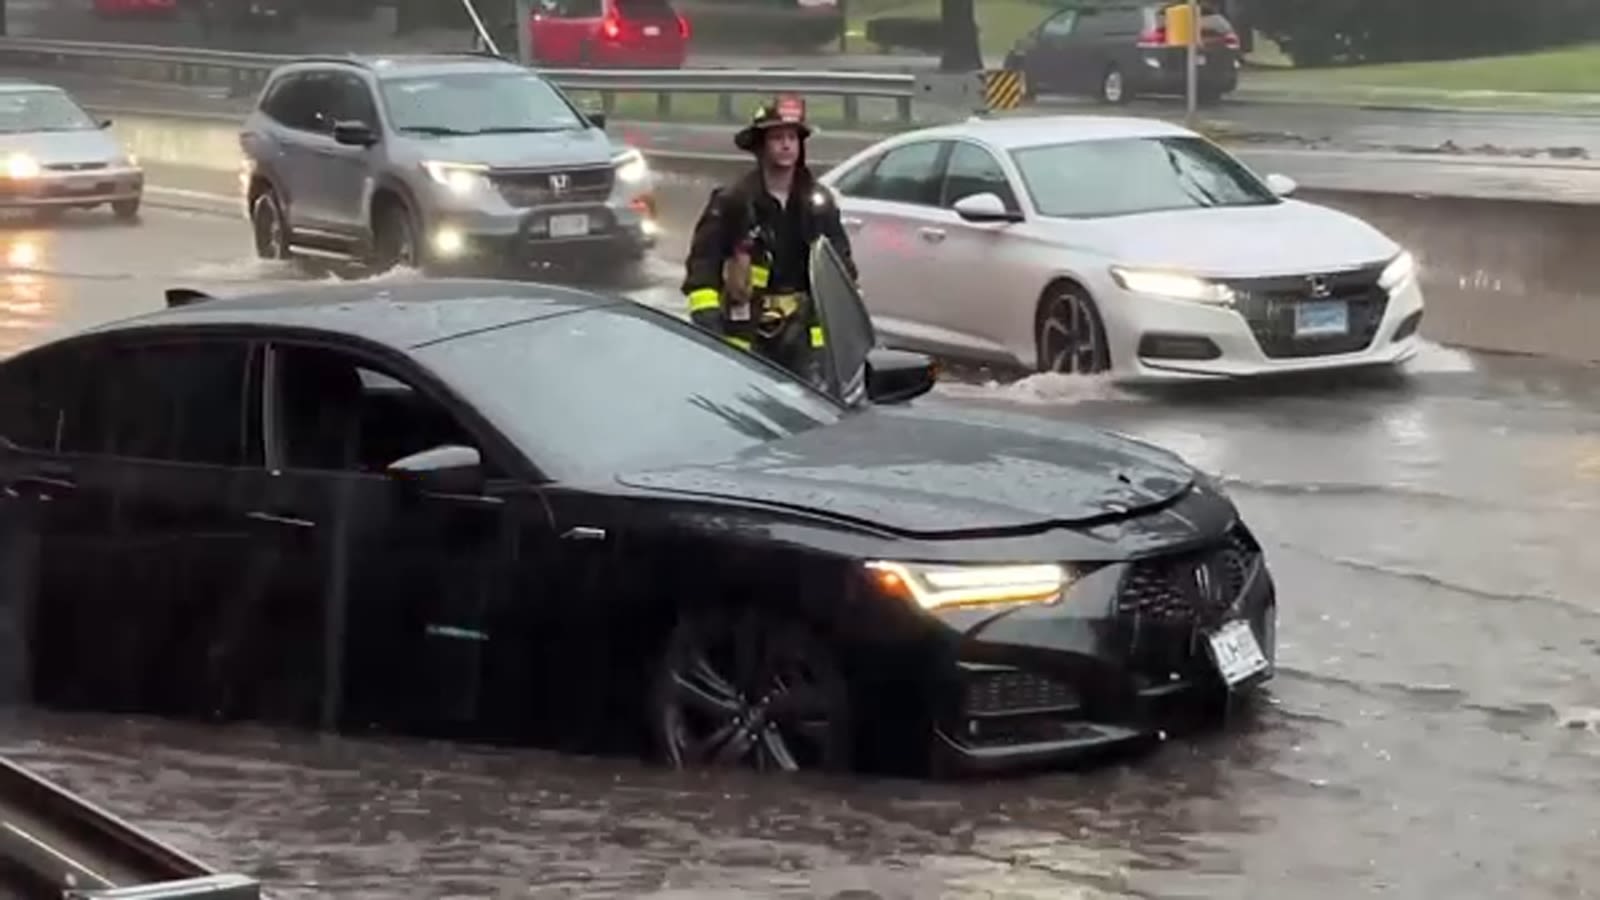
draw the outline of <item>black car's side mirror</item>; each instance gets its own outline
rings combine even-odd
[[[336,142],[342,145],[367,147],[377,143],[377,136],[372,126],[365,122],[357,120],[337,121],[333,127],[333,137]]]
[[[410,455],[389,464],[385,472],[397,482],[411,486],[425,493],[453,495],[481,495],[486,482],[479,450],[461,445],[442,445]]]
[[[608,117],[606,113],[601,110],[596,112],[586,112],[585,116],[594,127],[601,130],[605,130],[607,125]]]
[[[934,359],[924,354],[906,351],[879,348],[869,351],[867,362],[867,396],[875,404],[893,404],[907,402],[930,391],[937,381],[938,367]]]

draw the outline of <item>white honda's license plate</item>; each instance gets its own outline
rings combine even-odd
[[[655,37],[660,35],[661,31],[659,27],[651,25],[652,26],[645,26],[643,30],[644,35],[650,37]]]
[[[1300,337],[1315,337],[1347,334],[1349,329],[1348,305],[1342,301],[1308,301],[1295,306],[1295,336]]]
[[[1265,670],[1269,664],[1248,623],[1240,619],[1229,623],[1207,637],[1213,661],[1225,683],[1230,687],[1234,686]]]
[[[554,238],[581,236],[589,234],[589,217],[585,214],[568,214],[564,215],[551,215],[549,222],[549,235]]]

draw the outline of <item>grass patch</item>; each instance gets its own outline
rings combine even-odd
[[[1600,44],[1591,44],[1527,54],[1445,61],[1401,63],[1290,70],[1252,73],[1251,86],[1270,89],[1353,91],[1375,88],[1403,91],[1448,93],[1491,92],[1572,94],[1600,94]]]
[[[985,55],[1002,55],[1011,49],[1019,38],[1030,32],[1054,10],[1054,4],[1035,0],[976,0],[976,14],[981,49]],[[845,0],[849,34],[847,46],[851,52],[876,52],[877,48],[865,39],[866,20],[882,16],[901,16],[937,19],[940,15],[940,0]]]

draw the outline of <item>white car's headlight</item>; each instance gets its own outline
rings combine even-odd
[[[1232,304],[1235,299],[1235,292],[1227,286],[1203,278],[1183,273],[1112,266],[1110,271],[1113,278],[1119,286],[1131,292],[1222,305]]]
[[[616,171],[616,178],[619,183],[627,185],[635,185],[643,182],[650,176],[650,169],[642,153],[636,149],[631,148],[612,158],[612,163]]]
[[[480,189],[486,182],[487,165],[430,161],[422,163],[423,168],[433,180],[458,196],[467,196]]]
[[[1417,265],[1414,256],[1408,251],[1403,251],[1389,263],[1380,275],[1379,285],[1387,290],[1392,290],[1404,284],[1416,275]]]
[[[23,153],[12,153],[5,158],[5,173],[7,177],[14,179],[27,179],[36,177],[41,173],[41,168],[37,160],[29,154]]]
[[[1057,602],[1073,580],[1073,574],[1064,566],[1053,564],[1002,565],[950,565],[881,561],[873,561],[864,564],[878,589],[930,611],[954,607],[1005,604],[1047,604]]]

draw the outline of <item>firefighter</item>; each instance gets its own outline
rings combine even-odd
[[[787,95],[757,109],[749,125],[736,134],[734,144],[755,156],[756,166],[740,179],[713,191],[695,226],[686,263],[684,287],[692,320],[740,347],[756,352],[814,382],[819,378],[818,357],[827,340],[809,293],[809,247],[819,235],[827,238],[840,255],[853,280],[858,275],[836,203],[830,191],[817,183],[806,164],[805,143],[810,134],[802,100]]]

